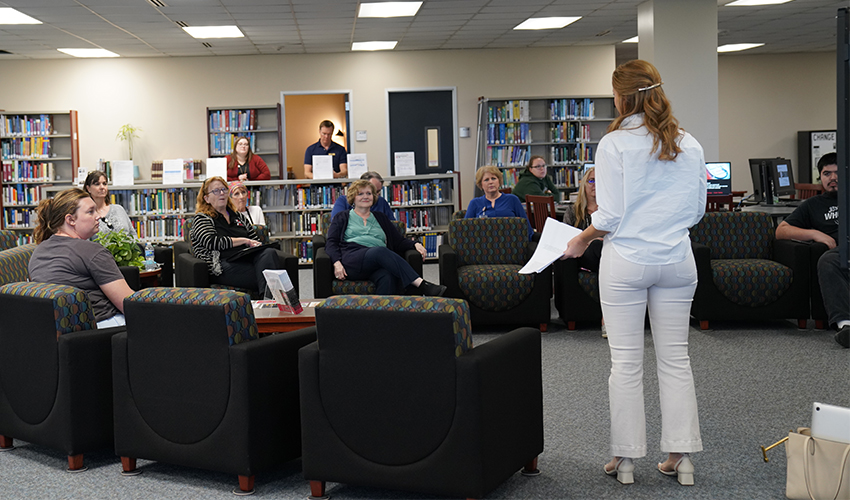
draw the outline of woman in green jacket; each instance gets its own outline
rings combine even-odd
[[[526,169],[519,175],[519,179],[516,185],[512,190],[511,193],[519,197],[524,203],[526,195],[555,196],[558,191],[550,176],[547,175],[547,168],[546,163],[543,157],[535,155],[531,157]]]

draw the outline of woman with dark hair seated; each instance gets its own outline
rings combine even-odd
[[[526,202],[526,195],[545,196],[553,196],[553,198],[557,195],[558,189],[548,174],[546,162],[542,156],[534,155],[530,159],[525,169],[520,173],[519,178],[511,193],[517,196],[521,201]]]
[[[73,286],[86,291],[93,309],[98,328],[124,325],[123,300],[134,292],[125,280],[112,255],[104,246],[88,240],[99,231],[99,218],[96,214],[96,203],[84,190],[73,188],[58,193],[54,198],[41,201],[38,207],[38,221],[35,233],[35,240],[38,245],[31,256],[28,266],[31,281]]]
[[[91,171],[87,176],[84,182],[84,188],[95,202],[96,206],[96,215],[98,216],[100,225],[100,232],[119,231],[123,229],[131,238],[136,239],[136,232],[134,227],[124,208],[119,204],[112,204],[110,200],[108,182],[106,174],[101,171]]]
[[[347,200],[354,207],[349,211],[338,213],[333,219],[329,228],[325,250],[333,263],[335,279],[368,280],[374,282],[378,295],[393,295],[418,290],[422,295],[441,296],[447,290],[445,286],[433,284],[422,279],[400,255],[411,249],[415,249],[425,258],[425,248],[420,244],[404,238],[384,214],[370,210],[377,197],[376,189],[369,180],[359,180],[352,183],[347,190]]]
[[[210,282],[235,287],[256,290],[261,294],[265,294],[266,282],[262,272],[266,269],[284,269],[274,248],[268,247],[237,260],[229,261],[229,257],[246,248],[257,247],[261,245],[255,230],[242,215],[238,214],[229,196],[229,189],[225,180],[220,177],[213,177],[205,181],[198,193],[196,207],[196,215],[191,226],[191,242],[194,255],[208,264],[210,275]]]

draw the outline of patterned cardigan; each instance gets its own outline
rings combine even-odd
[[[225,236],[218,236],[213,218],[205,214],[198,213],[194,218],[190,232],[191,238],[192,251],[196,257],[207,262],[211,274],[218,276],[222,274],[222,270],[220,262],[220,252],[233,248],[232,238]],[[254,240],[258,240],[259,236],[253,227],[243,215],[230,211],[230,216],[239,218],[247,230],[247,237]]]

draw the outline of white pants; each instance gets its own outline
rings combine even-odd
[[[688,352],[689,312],[697,282],[696,266],[692,255],[680,263],[657,266],[645,266],[630,262],[621,257],[611,246],[606,244],[600,261],[599,284],[600,299],[607,331],[612,363],[609,386],[611,420],[610,451],[613,456],[636,458],[646,456],[646,437],[643,388],[644,328],[646,310],[648,306],[654,346],[656,352],[662,420],[662,428],[660,448],[662,452],[686,453],[702,450],[693,377]]]

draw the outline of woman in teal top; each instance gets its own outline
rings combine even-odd
[[[527,195],[550,196],[555,196],[558,191],[556,186],[548,174],[545,159],[541,156],[536,155],[531,157],[526,169],[519,176],[518,182],[511,192],[524,202]]]
[[[375,283],[377,295],[401,294],[406,288],[415,289],[423,295],[441,296],[447,288],[427,282],[418,275],[401,255],[407,250],[415,249],[425,258],[425,248],[420,244],[404,238],[384,214],[370,210],[378,196],[374,186],[369,180],[358,180],[350,185],[346,194],[349,202],[354,208],[348,211],[339,213],[334,217],[329,228],[325,250],[333,263],[336,280],[368,280]]]

